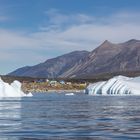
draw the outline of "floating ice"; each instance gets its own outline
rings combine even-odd
[[[75,94],[73,93],[67,93],[64,95],[69,96],[71,96]]]
[[[21,89],[21,83],[19,81],[15,81],[12,83],[11,84],[11,85],[7,83],[5,83],[0,77],[0,97],[21,97],[28,96],[32,96],[31,92],[30,94],[25,94]]]
[[[112,78],[107,81],[98,82],[93,84],[91,84],[86,88],[85,93],[91,95],[140,95],[140,77],[131,78],[123,76],[117,76],[113,78]]]

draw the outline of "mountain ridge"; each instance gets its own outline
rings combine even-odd
[[[67,54],[62,55],[55,58],[49,59],[42,63],[32,66],[26,66],[18,69],[13,72],[8,74],[8,75],[15,76],[21,76],[38,77],[42,77],[53,78],[57,78],[55,77],[59,76],[57,75],[62,73],[66,70],[70,68],[68,67],[72,67],[75,63],[76,62],[77,62],[84,56],[88,54],[88,51],[75,51],[71,52]],[[53,67],[55,67],[54,69],[53,71]],[[37,70],[34,70],[35,69]]]
[[[73,78],[90,77],[90,75],[102,74],[103,73],[125,71],[136,71],[140,70],[140,40],[132,39],[125,42],[116,44],[106,40],[98,47],[92,51],[91,52],[85,51],[74,51],[67,54],[62,55],[55,58],[49,59],[44,62],[34,66],[28,66],[21,68],[18,69],[8,74],[8,75],[17,76],[25,76],[36,77],[57,78],[57,77],[64,78]]]

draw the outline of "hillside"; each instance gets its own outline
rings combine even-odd
[[[121,73],[119,72],[126,73],[138,71],[140,70],[140,41],[138,40],[133,39],[126,42],[117,44],[112,43],[106,40],[101,45],[91,52],[83,51],[79,51],[73,52],[48,60],[43,63],[34,66],[26,67],[21,68],[16,70],[13,72],[9,73],[9,75],[14,76],[25,76],[36,77],[57,78],[83,78],[94,77],[101,74],[108,73]]]
[[[84,51],[75,51],[67,54],[65,54],[64,55],[51,59],[49,59],[44,62],[34,66],[28,66],[18,69],[13,72],[8,74],[8,75],[15,76],[19,76],[36,77],[40,77],[41,79],[41,77],[45,78],[43,77],[50,78],[56,78],[63,74],[73,67],[77,64],[77,66],[80,60],[85,58],[89,53],[90,52]]]

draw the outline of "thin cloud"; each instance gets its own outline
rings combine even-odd
[[[125,11],[116,13],[111,15],[107,17],[95,17],[87,15],[81,14],[69,15],[65,15],[58,12],[60,11],[52,10],[48,15],[54,27],[54,28],[51,26],[47,26],[47,30],[46,30],[42,28],[42,32],[36,33],[35,32],[36,36],[40,36],[45,37],[51,42],[51,46],[56,46],[58,47],[60,45],[59,49],[66,50],[67,48],[80,49],[84,49],[86,45],[86,49],[90,50],[95,48],[103,41],[107,39],[114,42],[122,42],[129,39],[134,38],[135,38],[139,39],[140,37],[139,28],[140,30],[140,13],[131,12],[127,12]],[[64,25],[67,28],[63,28]],[[84,22],[81,20],[84,19]],[[57,22],[58,20],[59,18],[59,22]]]
[[[0,29],[0,55],[2,60],[6,59],[5,56],[10,61],[18,59],[20,61],[17,63],[24,65],[26,62],[26,65],[32,65],[42,61],[48,58],[63,54],[64,53],[76,50],[92,50],[94,49],[105,40],[107,39],[113,42],[123,42],[133,38],[140,39],[140,13],[130,12],[121,12],[111,15],[108,17],[96,17],[89,15],[79,13],[74,15],[67,15],[59,13],[60,12],[52,11],[54,12],[46,13],[49,18],[49,22],[41,27],[40,31],[32,32],[11,31],[4,29]]]
[[[56,9],[51,9],[47,11],[45,11],[45,13],[46,15],[49,20],[47,20],[47,26],[51,27],[52,30],[52,27],[56,27],[54,28],[55,30],[57,26],[59,28],[61,27],[62,29],[62,26],[64,30],[65,28],[63,27],[68,27],[74,25],[79,25],[87,23],[91,23],[96,20],[95,19],[93,16],[92,16],[81,13],[73,14],[66,14],[60,13],[60,11]],[[47,28],[48,30],[48,27]]]

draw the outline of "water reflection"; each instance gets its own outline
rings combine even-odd
[[[0,135],[2,140],[2,138],[5,139],[9,139],[4,137],[5,135],[6,137],[9,133],[13,132],[11,133],[18,131],[21,127],[21,111],[20,113],[21,106],[20,99],[18,98],[14,98],[14,101],[12,97],[12,101],[11,98],[1,98],[0,101]]]
[[[82,140],[89,139],[87,140],[95,139],[99,140],[112,139],[139,139],[140,135],[140,97],[104,97],[94,97],[82,95],[68,96],[53,94],[49,95],[45,95],[40,97],[34,98],[23,98],[20,100],[0,100],[0,137],[7,138],[12,138],[22,140],[33,140],[45,139],[54,140],[58,139],[65,140],[65,139],[72,140]]]
[[[112,97],[97,97],[81,96],[69,97],[58,95],[60,96],[48,96],[47,99],[41,98],[38,103],[35,99],[30,102],[22,103],[22,128],[30,130],[31,131],[24,131],[26,138],[35,138],[40,137],[44,138],[48,137],[48,139],[59,139],[57,138],[66,139],[90,139],[91,137],[96,139],[115,138],[123,137],[128,139],[128,134],[133,128],[137,134],[137,131],[134,126],[136,120],[131,119],[136,119],[134,115],[138,110],[139,107],[135,106],[139,104],[133,101],[136,99],[131,100],[130,98]],[[129,137],[133,137],[130,134]],[[32,132],[34,135],[33,137]],[[140,113],[139,114],[140,117]]]
[[[35,138],[39,137],[51,139],[59,139],[57,138],[66,139],[91,139],[91,138],[104,140],[105,138],[110,139],[116,138],[121,139],[131,139],[135,136],[136,137],[140,137],[138,131],[140,131],[138,126],[140,125],[139,119],[140,113],[139,101],[134,98],[133,99],[125,97],[100,97],[78,96],[73,97],[59,96],[50,96],[46,99],[42,98],[37,103],[35,100],[31,102],[27,102],[22,105],[22,128],[25,129],[25,128],[32,131],[24,131],[25,135],[29,135],[25,138]],[[132,134],[135,132],[137,136]]]

